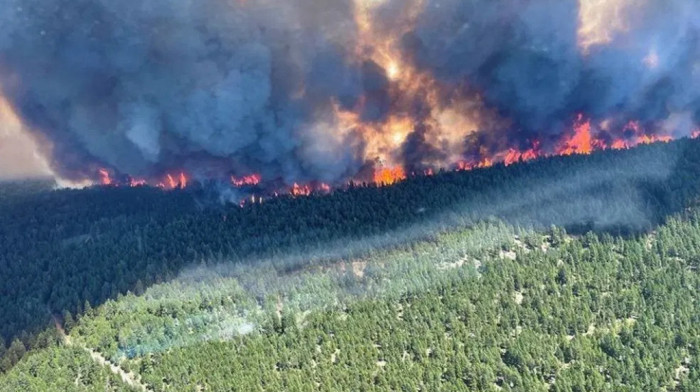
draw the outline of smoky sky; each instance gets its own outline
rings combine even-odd
[[[558,132],[579,111],[598,118],[618,116],[650,122],[663,121],[675,112],[697,117],[700,109],[700,51],[698,35],[700,3],[681,0],[609,1],[609,3],[630,3],[622,11],[625,27],[620,31],[610,33],[609,42],[592,48],[584,54],[578,44],[580,2],[571,0],[494,1],[444,0],[429,2],[415,29],[403,38],[404,47],[418,66],[429,70],[449,84],[465,80],[482,91],[487,101],[526,132]],[[599,29],[609,28],[604,23]]]
[[[105,164],[130,174],[144,175],[163,166],[196,166],[197,161],[219,162],[241,170],[260,170],[271,176],[329,178],[344,176],[358,164],[352,150],[334,151],[333,134],[304,134],[328,112],[332,97],[340,97],[350,105],[361,93],[361,69],[350,67],[342,48],[350,44],[355,33],[348,1],[331,0],[318,7],[314,1],[302,0],[279,2],[251,1],[243,5],[220,1],[96,1],[92,0],[28,1],[1,0],[0,5],[4,11],[0,31],[0,59],[3,89],[27,123],[50,136],[59,170],[67,174],[91,169],[86,163]]]
[[[0,0],[0,87],[26,125],[49,143],[51,165],[62,176],[79,179],[93,175],[97,166],[136,176],[155,176],[171,169],[183,169],[195,175],[260,173],[268,180],[337,182],[349,179],[365,166],[367,141],[360,134],[339,129],[334,108],[353,110],[361,106],[359,118],[368,123],[384,122],[398,101],[382,66],[358,55],[360,32],[354,16],[355,0],[228,0],[122,0]],[[622,7],[623,27],[609,34],[607,41],[583,50],[580,44],[580,6],[576,0],[425,0],[414,21],[395,17],[406,0],[386,0],[375,7],[370,17],[377,32],[391,36],[405,62],[435,77],[445,94],[478,94],[488,108],[512,123],[506,135],[516,141],[534,135],[555,135],[563,132],[577,112],[599,119],[612,118],[623,122],[636,118],[651,127],[670,128],[674,132],[689,132],[700,120],[700,50],[698,39],[700,3],[678,0],[624,0],[636,6]],[[398,153],[409,167],[420,150],[440,155],[434,146],[421,146],[426,127],[419,122]]]

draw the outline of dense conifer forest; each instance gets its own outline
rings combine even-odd
[[[281,197],[245,207],[221,202],[208,185],[168,192],[146,187],[48,191],[45,184],[0,184],[0,372],[0,390],[308,391],[319,390],[472,390],[553,391],[639,390],[700,391],[698,265],[700,258],[700,141],[684,140],[621,151],[601,151],[588,156],[555,157],[467,172],[446,172],[413,178],[388,188],[358,183],[323,196]]]

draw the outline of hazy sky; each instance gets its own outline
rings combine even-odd
[[[21,178],[46,176],[51,174],[45,160],[37,153],[35,143],[24,129],[12,110],[4,99],[0,96],[0,180]]]

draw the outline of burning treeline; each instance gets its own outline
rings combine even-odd
[[[169,189],[184,187],[194,180],[218,179],[237,187],[257,187],[303,195],[356,181],[390,184],[414,174],[429,174],[440,168],[464,170],[558,154],[587,154],[598,149],[619,149],[697,134],[700,122],[700,40],[699,3],[682,0],[325,0],[170,1],[42,0],[0,0],[4,12],[0,19],[0,91],[37,140],[57,176],[76,181],[90,180],[102,184],[154,185]]]

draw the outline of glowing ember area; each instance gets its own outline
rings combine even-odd
[[[535,159],[543,154],[540,151],[540,143],[538,142],[533,143],[533,147],[522,152],[515,149],[509,149],[503,161],[506,165],[510,165],[515,163],[527,161]]]
[[[618,150],[632,148],[639,145],[674,141],[673,136],[660,134],[647,134],[639,122],[630,120],[618,133],[621,137],[611,140],[609,136],[610,131],[608,121],[595,126],[582,115],[578,115],[569,132],[564,134],[552,150],[546,152],[541,141],[534,141],[529,148],[523,149],[511,148],[472,160],[460,160],[449,168],[458,171],[466,171],[487,168],[499,163],[507,166],[544,157],[568,155],[587,155],[600,150]],[[334,190],[328,183],[314,182],[309,184],[297,183],[282,191],[263,191],[267,196],[276,197],[287,194],[296,197],[306,197],[316,193],[328,194]],[[405,170],[400,166],[375,168],[372,182],[379,186],[389,186],[405,180],[407,176]],[[98,169],[99,184],[106,186],[148,186],[149,180],[132,178],[125,182],[116,181],[110,169]],[[163,180],[154,185],[165,190],[184,189],[191,183],[188,177],[183,171],[176,174],[166,174]],[[238,188],[257,186],[262,185],[262,178],[258,173],[242,177],[230,176],[231,185]],[[253,194],[243,197],[239,203],[240,208],[263,203],[263,196]],[[436,170],[428,168],[419,173],[425,176],[433,176]],[[700,139],[700,129],[692,132],[688,137]],[[417,174],[412,172],[412,177]]]
[[[669,142],[673,140],[673,136],[660,134],[646,134],[639,122],[635,121],[630,121],[624,128],[621,133],[621,137],[607,142],[602,138],[595,138],[592,134],[592,126],[589,120],[583,120],[583,116],[579,115],[572,136],[564,141],[561,148],[554,153],[558,155],[589,154],[595,150],[613,149],[617,150],[631,148],[639,145],[663,142]]]
[[[579,115],[578,119],[574,127],[574,134],[570,139],[566,140],[558,151],[558,154],[562,155],[583,154],[590,154],[594,148],[594,141],[591,132],[591,126],[590,121],[584,121],[582,115]]]
[[[144,179],[139,179],[131,178],[129,181],[129,185],[132,187],[144,186],[147,185],[147,181]]]
[[[646,134],[639,123],[635,121],[631,121],[625,128],[622,135],[629,134],[625,139],[614,140],[610,147],[613,149],[624,149],[643,144],[649,144],[661,142],[667,143],[673,140],[673,137],[669,135],[652,134],[650,135]]]
[[[183,189],[187,187],[189,180],[187,176],[183,171],[178,174],[166,174],[164,180],[156,185],[156,186],[161,188],[170,190],[177,189]]]
[[[330,185],[325,183],[321,183],[319,186],[319,191],[324,192],[322,193],[327,193],[331,192],[332,189]]]
[[[477,169],[490,167],[494,165],[494,160],[487,158],[485,158],[477,162],[471,161],[461,161],[456,164],[456,171],[467,171]]]
[[[239,187],[254,186],[259,185],[262,179],[261,175],[257,174],[253,174],[239,178],[235,177],[236,176],[231,176],[231,182],[234,186]]]
[[[406,175],[404,169],[400,167],[395,167],[393,168],[384,168],[375,170],[374,177],[374,183],[378,185],[391,185],[406,179]]]
[[[509,166],[521,162],[526,162],[542,157],[576,155],[587,155],[600,150],[617,150],[626,149],[645,144],[670,142],[675,139],[670,135],[647,133],[638,121],[630,121],[617,131],[611,130],[608,120],[598,124],[594,124],[582,114],[578,114],[569,132],[564,132],[560,139],[547,150],[539,139],[531,143],[529,148],[520,149],[513,147],[500,151],[491,152],[481,149],[479,158],[463,159],[447,167],[430,167],[418,172],[411,172],[412,177],[418,174],[428,176],[434,175],[436,169],[449,169],[464,171],[490,167],[499,163]],[[315,192],[330,193],[333,188],[330,184],[320,182],[304,183],[295,182],[292,186],[283,191],[264,188],[263,193],[276,196],[287,194],[297,197],[308,196]],[[380,167],[374,169],[371,182],[380,186],[389,186],[405,180],[408,176],[402,166]],[[125,185],[134,187],[149,185],[149,180],[132,178],[125,182],[116,181],[111,171],[103,168],[98,170],[99,184],[112,186]],[[180,189],[188,186],[190,181],[185,172],[174,174],[166,174],[163,180],[154,185],[167,190]],[[241,188],[262,186],[262,175],[252,174],[241,177],[230,176],[230,185]],[[262,202],[262,197],[253,195],[242,201],[241,206]],[[700,138],[700,129],[688,135],[692,138]],[[616,138],[610,138],[611,134],[620,135]]]
[[[291,195],[296,197],[301,196],[308,196],[312,193],[312,189],[311,186],[307,185],[300,185],[296,183],[295,182],[289,192],[290,192]]]
[[[660,134],[647,134],[638,121],[631,121],[618,133],[623,136],[611,140],[603,127],[594,127],[590,120],[586,120],[583,115],[578,115],[570,133],[565,134],[552,151],[548,152],[543,150],[541,142],[535,141],[532,147],[522,151],[512,147],[506,151],[495,153],[491,156],[471,161],[465,160],[458,162],[455,166],[455,170],[462,171],[490,167],[497,163],[502,163],[507,166],[520,162],[530,161],[542,157],[576,155],[587,155],[599,150],[616,150],[627,149],[646,144],[659,143],[666,143],[674,140],[673,136]],[[695,131],[690,135],[691,139],[700,137],[700,131]]]
[[[113,185],[113,181],[109,172],[107,169],[100,169],[98,170],[100,177],[100,183],[105,186]]]

